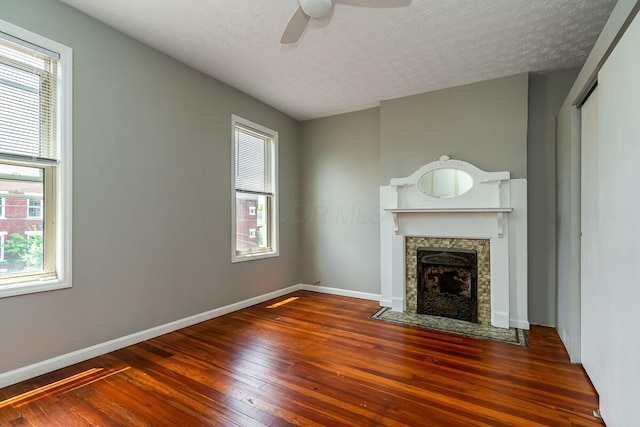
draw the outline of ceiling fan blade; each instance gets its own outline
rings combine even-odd
[[[310,17],[303,12],[302,8],[298,8],[290,20],[285,30],[281,39],[280,43],[285,44],[289,44],[297,42],[304,32],[308,24]]]
[[[404,7],[409,6],[412,2],[412,0],[335,0],[335,2],[345,5],[358,7],[381,8],[387,8]]]

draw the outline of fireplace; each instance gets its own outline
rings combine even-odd
[[[475,250],[451,248],[436,248],[420,247],[417,252],[417,313],[457,319],[477,323],[477,254]]]
[[[527,308],[527,186],[526,179],[511,179],[509,171],[486,172],[469,163],[443,156],[439,160],[422,166],[409,176],[391,179],[388,185],[380,186],[380,204],[381,208],[380,235],[381,289],[380,304],[395,311],[416,313],[418,303],[417,248],[456,248],[476,251],[477,269],[475,322],[502,328],[514,327],[528,329]],[[459,293],[471,296],[473,285],[457,283],[461,276],[441,268],[442,272],[432,271],[430,275],[439,274],[438,282],[447,281],[446,290],[469,287]],[[443,195],[441,186],[433,181],[440,178],[454,179],[453,185],[444,186],[455,191]],[[471,178],[463,182],[454,180],[461,174]],[[429,287],[428,278],[422,281],[423,292]],[[474,312],[473,308],[461,310],[459,306],[456,311]],[[466,192],[457,190],[464,183]],[[428,305],[426,296],[420,304]],[[420,267],[429,270],[428,263]]]
[[[491,321],[491,268],[490,241],[486,239],[442,238],[430,238],[410,236],[405,236],[405,289],[406,303],[404,312],[418,313],[418,290],[420,282],[418,268],[420,257],[417,253],[421,250],[434,251],[439,254],[445,251],[450,253],[463,252],[475,253],[476,259],[474,268],[476,281],[476,323],[490,325]]]

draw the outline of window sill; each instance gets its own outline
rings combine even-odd
[[[60,289],[69,288],[72,286],[70,282],[58,279],[54,279],[52,280],[41,280],[29,282],[4,285],[0,286],[0,298],[4,298],[9,297],[28,294],[48,291]]]
[[[235,263],[248,261],[268,258],[279,257],[279,251],[274,251],[272,252],[265,252],[253,254],[237,255],[234,254],[232,257],[232,263]]]

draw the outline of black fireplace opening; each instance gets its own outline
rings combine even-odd
[[[477,254],[475,250],[452,248],[428,248],[424,247],[417,250],[417,313],[457,319],[477,323]]]

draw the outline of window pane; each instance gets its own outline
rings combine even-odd
[[[0,64],[0,108],[4,112],[0,116],[0,150],[4,152],[17,153],[34,156],[40,156],[40,109],[39,76]]]
[[[270,196],[238,192],[236,194],[236,249],[238,252],[266,250],[270,248],[270,231],[268,227]],[[255,211],[255,214],[250,213]]]
[[[4,39],[0,32],[0,110],[4,114],[0,114],[0,152],[24,158],[39,158],[57,159],[57,88],[58,64],[57,57],[51,57]]]
[[[43,230],[44,222],[43,218],[44,172],[41,168],[35,168],[0,164],[0,194],[2,198],[2,215],[0,219],[0,271],[2,275],[43,271]]]
[[[236,127],[235,157],[235,181],[236,189],[242,191],[249,191],[263,193],[273,193],[273,176],[272,143],[271,138],[247,130],[240,127]]]

